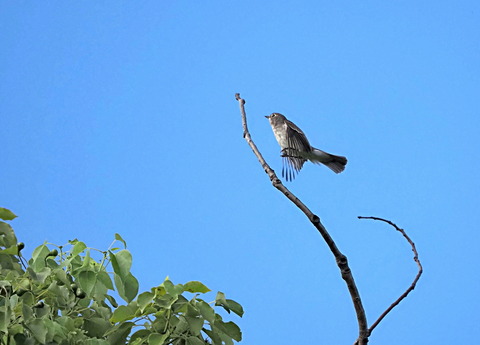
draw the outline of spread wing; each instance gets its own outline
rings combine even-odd
[[[282,176],[286,178],[287,181],[292,181],[297,173],[300,171],[306,161],[306,159],[302,157],[301,153],[304,152],[306,153],[311,151],[312,149],[305,135],[295,124],[290,121],[285,119],[286,135],[288,146],[282,150],[283,163]]]
[[[295,175],[299,172],[306,160],[302,158],[286,157],[288,156],[283,155],[283,160],[282,177],[286,178],[287,181],[292,181],[295,177]]]
[[[299,152],[310,152],[312,149],[305,135],[302,130],[289,120],[285,120],[285,123],[287,135],[287,140],[288,148],[293,149]]]

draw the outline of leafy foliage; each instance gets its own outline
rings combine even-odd
[[[0,344],[85,344],[89,345],[130,344],[135,345],[146,344],[199,345],[204,344],[229,345],[241,340],[241,331],[234,322],[225,322],[212,306],[198,296],[210,291],[205,285],[197,281],[174,285],[168,278],[160,285],[138,295],[139,284],[131,272],[132,256],[120,234],[115,234],[115,242],[105,251],[90,248],[83,242],[76,239],[64,247],[45,243],[36,248],[27,264],[20,253],[25,244],[18,242],[11,225],[0,221]],[[242,317],[243,311],[241,305],[232,300],[226,299],[224,293],[218,292],[214,304]],[[3,208],[0,213],[6,221],[14,214]],[[113,295],[119,296],[127,304],[119,305]],[[187,299],[185,293],[193,293],[193,298]],[[120,244],[121,248],[112,248],[116,244]]]

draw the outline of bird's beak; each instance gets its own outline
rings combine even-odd
[[[270,116],[269,114],[269,116],[265,116],[265,118],[268,118],[269,120]]]

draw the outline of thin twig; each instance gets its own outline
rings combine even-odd
[[[281,192],[297,206],[309,219],[324,239],[334,256],[342,276],[346,283],[355,309],[359,331],[358,344],[363,345],[368,344],[368,326],[366,316],[357,287],[347,261],[347,257],[340,252],[335,243],[321,222],[318,216],[312,213],[305,204],[304,204],[291,192],[285,187],[267,163],[252,140],[248,130],[245,110],[244,108],[245,100],[241,98],[239,92],[234,96],[239,103],[241,116],[242,116],[243,136],[252,150],[272,182],[273,186]]]
[[[415,244],[406,233],[403,229],[400,228],[394,223],[389,220],[377,217],[369,217],[359,216],[358,219],[371,219],[385,222],[389,224],[402,234],[411,246],[414,255],[413,259],[416,263],[418,267],[418,272],[415,278],[412,283],[402,295],[388,307],[370,327],[368,330],[368,335],[370,335],[375,328],[391,310],[395,307],[413,290],[414,290],[419,279],[423,272],[423,268],[420,262],[418,255]]]

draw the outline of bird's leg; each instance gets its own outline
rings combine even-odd
[[[290,157],[291,155],[289,153],[290,148],[283,148],[281,151],[281,157]]]
[[[294,153],[297,153],[298,152],[294,149],[289,148],[285,148],[281,150],[281,157],[301,158],[303,158],[299,155]]]

